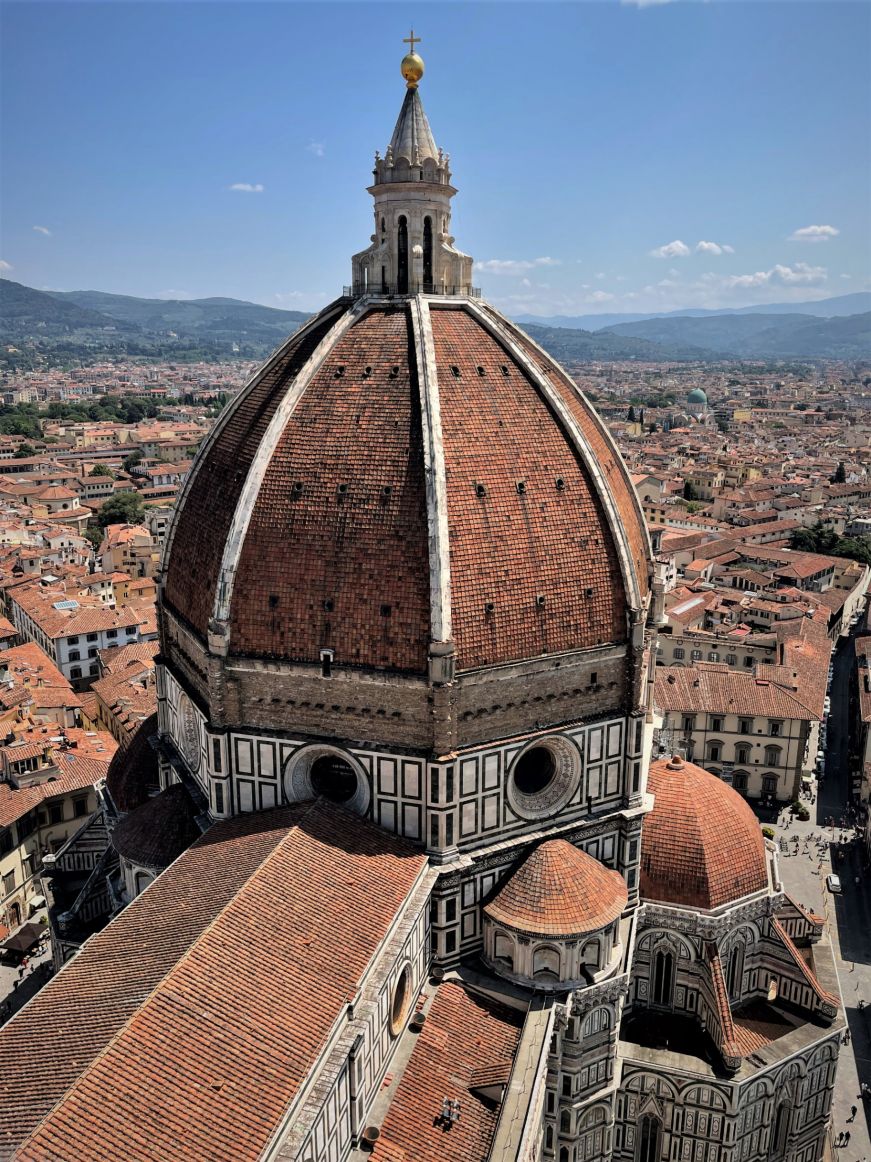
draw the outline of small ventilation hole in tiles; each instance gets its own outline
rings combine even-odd
[[[326,612],[332,612],[334,609],[334,603],[333,599],[325,599],[323,603],[323,607]]]
[[[384,485],[381,490],[381,496],[384,501],[388,500],[392,495],[392,486],[388,485]]]
[[[509,369],[507,365],[501,365],[501,371],[504,377],[509,377]]]
[[[516,490],[519,495],[524,495],[526,492],[526,482],[521,480],[516,482]]]
[[[337,492],[340,496],[344,496],[348,490],[348,483],[340,483],[337,487]]]
[[[565,480],[561,477],[557,477],[555,483],[556,489],[559,491],[564,491],[566,487]]]
[[[475,493],[478,498],[483,498],[487,496],[487,490],[485,485],[481,483],[477,483],[475,486]]]
[[[268,600],[269,608],[274,609],[278,606],[279,602],[279,596],[276,594],[270,594]]]
[[[478,375],[482,377],[485,375],[485,369],[482,365],[478,365],[476,370]]]
[[[337,366],[334,372],[334,378],[339,379],[343,377],[345,373],[345,366],[341,365]]]
[[[593,589],[589,587],[585,589],[585,596],[588,598],[592,598],[594,593]]]
[[[494,612],[495,606],[492,601],[487,601],[484,605],[485,614],[491,614]]]
[[[394,365],[391,369],[388,378],[392,380],[397,379],[399,374],[399,365]]]
[[[540,594],[536,596],[535,601],[536,607],[541,608],[545,607],[546,599],[544,594]]]
[[[370,378],[372,373],[372,367],[368,365],[364,368],[362,378],[366,379]]]
[[[303,491],[303,483],[300,481],[295,481],[292,487],[292,495],[299,496]]]
[[[452,374],[456,378],[461,378],[461,373],[459,367],[456,365],[451,365],[450,369]]]
[[[387,604],[382,604],[380,607],[380,612],[383,617],[387,617],[391,616],[392,610],[391,605]]]

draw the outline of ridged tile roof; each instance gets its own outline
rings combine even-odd
[[[537,935],[562,936],[578,935],[602,929],[618,918],[626,906],[628,895],[624,878],[617,872],[606,868],[598,861],[565,840],[557,839],[540,844],[516,872],[512,874],[493,900],[483,909],[491,919],[517,930]]]
[[[650,765],[647,790],[655,796],[654,809],[645,817],[642,833],[640,891],[643,899],[712,910],[768,888],[766,853],[759,821],[743,798],[728,785],[702,768],[679,759],[662,759]]]
[[[500,1109],[474,1093],[475,1087],[507,1080],[520,1039],[523,1014],[481,997],[471,997],[460,986],[448,983],[439,987],[381,1128],[381,1137],[372,1153],[374,1162],[487,1162]],[[444,1097],[461,1102],[460,1118],[447,1131],[437,1120]]]
[[[168,1162],[253,1162],[260,1157],[318,1055],[343,1006],[348,1002],[427,861],[412,846],[332,804],[317,802],[237,818],[214,826],[73,959],[0,1032],[0,1156],[31,1162],[63,1157],[64,1162]]]

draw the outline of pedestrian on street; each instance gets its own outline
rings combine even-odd
[[[851,1109],[850,1116],[846,1121],[850,1122],[854,1121],[856,1116],[857,1110],[857,1106],[852,1104]]]
[[[845,1146],[849,1145],[851,1135],[851,1131],[846,1131],[844,1137],[843,1145]]]
[[[840,1131],[835,1140],[835,1148],[839,1148],[842,1144],[842,1140],[844,1135],[844,1131]]]

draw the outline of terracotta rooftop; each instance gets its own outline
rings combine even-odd
[[[71,1162],[114,1162],[121,1157],[153,1162],[182,1157],[188,1162],[249,1162],[260,1157],[400,909],[427,863],[408,843],[331,804],[319,802],[239,817],[213,827],[86,946],[0,1032],[0,1154],[29,1162],[55,1157]]]
[[[724,782],[694,764],[675,758],[650,763],[648,789],[655,797],[654,809],[645,818],[642,834],[640,893],[643,899],[712,910],[768,887],[766,852],[759,822],[743,798]]]
[[[449,983],[440,985],[381,1128],[381,1136],[372,1154],[374,1162],[487,1162],[500,1108],[475,1093],[476,1085],[487,1084],[494,1078],[507,1082],[520,1038],[523,1015],[483,998],[474,998],[458,985]],[[461,1102],[461,1118],[446,1131],[437,1120],[445,1097]]]
[[[484,305],[482,318],[461,301],[429,311],[434,372],[428,390],[438,407],[445,478],[444,496],[428,497],[420,383],[411,306],[375,306],[353,320],[311,368],[311,380],[290,407],[290,392],[305,360],[336,320],[329,307],[308,337],[296,338],[230,410],[185,484],[169,552],[164,599],[203,637],[207,632],[229,529],[247,480],[251,489],[251,516],[226,564],[233,586],[229,612],[229,652],[318,663],[324,646],[335,650],[335,664],[425,674],[430,641],[439,633],[435,602],[449,607],[458,669],[468,669],[626,640],[626,603],[630,580],[644,600],[648,585],[648,543],[644,521],[627,472],[596,414],[566,374],[518,330]],[[435,528],[442,528],[450,578],[430,573]],[[273,447],[263,448],[266,424],[283,407]],[[262,478],[249,473],[258,450],[266,461]],[[568,416],[585,453],[574,448]]]
[[[625,881],[618,872],[607,869],[599,862],[567,841],[556,839],[540,844],[510,877],[495,897],[483,910],[491,919],[514,929],[538,935],[572,935],[591,932],[605,927],[619,917],[626,905],[628,897]]]

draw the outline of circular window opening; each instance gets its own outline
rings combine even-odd
[[[394,1036],[398,1034],[404,1022],[410,1004],[411,980],[411,966],[406,963],[395,986],[391,1003],[390,1020],[390,1028]]]
[[[556,758],[549,749],[544,747],[534,747],[520,756],[515,765],[514,780],[518,790],[525,795],[536,795],[549,786],[556,773]]]
[[[357,775],[348,762],[337,755],[324,755],[313,763],[310,772],[311,785],[315,794],[337,803],[345,803],[353,797],[357,790]]]

